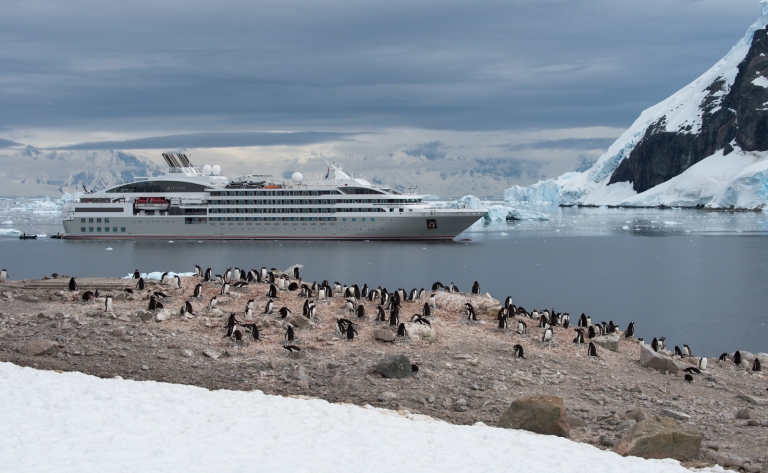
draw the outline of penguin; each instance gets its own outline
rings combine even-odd
[[[181,289],[182,287],[180,276],[176,275],[174,279],[175,282],[174,287],[178,289]]]
[[[133,289],[129,288],[123,288],[123,292],[127,294],[133,294]]]
[[[545,330],[542,337],[542,342],[552,343],[553,334],[553,331],[551,327],[546,329]]]
[[[360,303],[357,307],[357,311],[356,309],[358,319],[363,318],[365,318],[365,309],[363,305],[361,304]]]
[[[245,319],[252,320],[253,318],[253,312],[251,308],[247,307],[245,308],[244,315]]]
[[[718,361],[724,362],[729,360],[728,359],[729,357],[727,353],[722,353],[718,359]]]
[[[659,350],[659,344],[657,339],[655,338],[652,340],[651,347],[655,352],[658,352]]]
[[[589,326],[588,327],[588,338],[591,339],[595,338],[596,336],[596,334],[595,327],[591,325]]]
[[[740,351],[737,350],[734,354],[732,360],[736,365],[741,365],[742,361],[742,357]]]
[[[347,340],[353,340],[356,333],[357,334],[359,333],[354,329],[352,324],[351,323],[347,325],[346,332],[346,336]]]
[[[585,343],[584,340],[584,333],[583,329],[579,328],[574,330],[577,332],[577,336],[574,338],[573,342],[576,344],[581,344]]]
[[[59,276],[59,274],[54,272],[51,276],[53,279],[57,279]]]
[[[256,340],[260,340],[260,338],[259,329],[255,323],[253,324],[246,324],[242,327],[246,327],[251,329],[251,335],[252,339]]]
[[[266,296],[272,298],[276,298],[277,296],[277,287],[274,285],[276,284],[270,284],[270,287]]]
[[[527,325],[522,321],[518,321],[517,329],[517,333],[523,335],[521,334],[526,334]]]
[[[107,295],[105,299],[105,312],[111,312],[112,310],[113,299],[111,295]]]
[[[325,289],[324,287],[320,287],[318,290],[318,300],[324,300],[325,298]]]
[[[682,351],[683,357],[688,357],[692,356],[691,353],[690,347],[686,344],[684,344],[683,347]]]
[[[165,285],[167,284],[166,277],[168,276],[168,272],[163,272],[161,276],[161,281],[160,279],[161,285]]]
[[[479,295],[480,293],[480,286],[478,282],[476,281],[475,281],[472,287],[471,292],[474,295]]]
[[[202,297],[202,285],[203,284],[199,283],[194,287],[193,297],[198,298]]]
[[[157,301],[156,296],[152,295],[148,306],[148,310],[153,311],[158,310],[163,308],[163,304]]]
[[[307,318],[312,319],[314,319],[316,314],[316,306],[313,304],[312,304],[309,309],[309,311],[307,315]]]
[[[95,290],[94,297],[99,299],[100,295],[98,288]]]
[[[310,300],[308,298],[304,303],[302,307],[302,315],[306,317],[307,316],[309,315],[309,311],[311,306]]]
[[[8,275],[7,269],[3,268],[1,272],[0,270],[0,283],[4,283],[7,281]]]
[[[610,320],[606,332],[606,333],[611,334],[615,332],[616,331],[616,327],[613,322],[614,321]]]
[[[289,324],[287,328],[286,333],[284,337],[286,341],[290,342],[295,340],[295,335],[294,331],[293,326]]]
[[[239,329],[235,329],[232,334],[232,337],[236,343],[242,341],[242,333]]]
[[[285,319],[291,315],[291,310],[284,306],[279,311],[280,314],[282,319]]]
[[[439,281],[434,283],[433,283],[431,291],[437,291],[441,288],[445,289],[445,286],[441,283]]]
[[[302,351],[301,350],[298,346],[292,345],[287,345],[283,347],[287,350],[291,353],[298,352]]]
[[[166,294],[158,291],[154,291],[156,292],[153,292],[153,295],[159,298],[164,299],[162,298],[166,298],[169,296]]]
[[[634,336],[634,322],[630,322],[625,332],[625,338],[630,338]]]
[[[240,269],[237,267],[235,267],[232,274],[232,280],[236,280],[234,281],[240,280]]]
[[[589,343],[588,352],[588,356],[596,357],[600,357],[599,356],[597,352],[595,344],[592,342]]]
[[[677,356],[683,357],[683,353],[678,346],[675,346],[674,351],[674,355]]]
[[[215,295],[210,299],[208,307],[209,310],[215,308],[217,304],[217,296]]]
[[[509,310],[512,305],[512,296],[507,296],[505,299],[504,304],[504,308],[508,310],[509,312]]]
[[[449,288],[449,292],[452,293],[458,293],[460,292],[457,286],[455,286],[453,282],[451,282]]]
[[[695,374],[693,373],[701,375],[702,374],[700,370],[698,368],[692,367],[688,367],[683,370],[684,371],[688,373]]]
[[[133,274],[133,279],[140,279],[141,277],[140,273],[137,268]]]
[[[145,280],[144,279],[140,277],[136,286],[139,290],[145,290],[146,286]]]
[[[71,277],[69,282],[68,287],[70,291],[77,291],[78,287],[77,282],[76,284],[76,279],[75,277]]]
[[[355,306],[354,302],[350,299],[347,299],[347,300],[345,304],[345,309],[349,312],[355,312]]]
[[[202,277],[203,275],[203,271],[201,267],[197,264],[195,264],[195,276],[198,277]]]
[[[384,310],[382,306],[380,305],[378,306],[377,307],[377,311],[376,320],[382,322],[386,321],[386,315]]]
[[[478,318],[474,308],[471,303],[467,302],[466,304],[465,302],[465,308],[468,314],[468,319],[466,320],[474,321],[478,321]]]
[[[205,272],[204,278],[204,282],[208,282],[212,280],[212,268],[207,268]]]
[[[226,283],[226,282],[222,285],[220,295],[224,295],[229,293],[229,289],[230,287],[229,283]]]
[[[693,376],[690,374],[685,374],[684,378],[686,382],[692,383],[693,381]]]
[[[87,302],[89,302],[93,300],[94,298],[94,293],[91,291],[87,291],[82,294],[82,301]]]
[[[423,318],[420,314],[414,314],[411,319],[412,324],[413,323],[418,323],[424,325],[430,325],[431,327],[431,323],[427,320]]]
[[[499,318],[499,322],[498,327],[500,329],[507,329],[508,327],[508,321],[507,317],[504,316]]]
[[[193,307],[190,301],[185,301],[184,307],[184,311],[187,313],[194,315],[193,308]]]
[[[658,346],[659,350],[664,350],[666,347],[665,342],[666,338],[664,337],[660,337],[658,340]]]
[[[435,294],[431,294],[427,302],[430,308],[435,309],[437,308],[436,303]]]
[[[755,358],[752,365],[752,370],[753,372],[757,372],[761,371],[761,364],[758,358]]]
[[[404,323],[400,323],[398,327],[397,334],[397,336],[404,337],[406,336],[406,328]]]
[[[296,279],[300,279],[300,271],[298,266],[295,266],[293,269],[293,278]]]
[[[425,302],[423,307],[423,311],[422,315],[425,317],[427,317],[431,316],[432,310],[428,302]]]
[[[417,299],[422,299],[426,293],[425,289],[422,287],[419,291],[417,297]]]
[[[523,346],[519,344],[517,344],[513,346],[514,355],[515,357],[525,359]]]
[[[706,370],[707,366],[707,359],[706,357],[702,357],[699,359],[698,366],[700,370]]]
[[[389,321],[389,325],[393,326],[397,326],[399,323],[399,310],[396,308],[391,311]]]
[[[588,323],[587,316],[583,313],[582,313],[579,320],[578,326],[581,327],[587,327],[591,324]]]
[[[410,301],[414,301],[417,297],[418,293],[418,291],[415,287],[410,293],[409,298]]]

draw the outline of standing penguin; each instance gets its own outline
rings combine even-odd
[[[275,284],[270,284],[270,287],[267,294],[267,297],[274,298],[278,297],[277,296],[277,286],[276,288]]]
[[[707,358],[705,357],[701,357],[699,360],[698,366],[700,370],[706,370],[707,366]]]
[[[513,346],[514,354],[515,357],[525,359],[523,346],[519,344],[517,344]]]
[[[136,269],[133,274],[133,279],[140,279],[141,277],[140,273],[138,269]]]
[[[7,269],[3,268],[1,272],[0,270],[0,283],[5,283],[7,280],[8,276]]]
[[[365,318],[365,309],[363,305],[362,304],[358,304],[356,312],[357,312],[357,317],[360,318]]]
[[[740,351],[737,350],[734,354],[732,360],[736,365],[741,365],[742,361],[742,357]]]
[[[78,290],[78,286],[75,277],[71,277],[69,282],[68,287],[70,291],[76,291]]]
[[[542,342],[551,343],[552,341],[553,335],[553,331],[551,327],[549,327],[545,329],[545,330],[542,337]]]
[[[289,324],[284,337],[286,341],[290,342],[295,340],[295,335],[293,327],[293,326]]]
[[[761,371],[761,364],[758,358],[755,358],[752,367],[752,371],[756,372]]]
[[[523,335],[521,334],[526,334],[527,324],[524,322],[520,320],[521,321],[518,321],[517,329],[517,333]]]
[[[347,325],[346,332],[346,336],[348,340],[353,340],[355,335],[355,334],[359,333],[353,328],[353,326],[351,323]]]
[[[400,323],[398,327],[397,336],[404,337],[406,336],[406,328],[404,323]]]
[[[139,290],[145,290],[146,286],[145,280],[141,277],[139,277],[138,280],[138,282],[136,286]]]
[[[285,319],[289,317],[291,314],[291,310],[284,306],[279,311],[281,318]]]
[[[508,326],[508,321],[507,317],[503,316],[499,318],[499,322],[498,327],[500,329],[506,329]]]
[[[634,322],[630,322],[625,333],[625,338],[629,338],[634,336]]]
[[[685,357],[689,357],[692,356],[690,348],[687,344],[684,344],[683,347],[682,351],[682,355]]]
[[[426,317],[431,316],[431,308],[428,302],[425,302],[424,304],[423,311],[422,315]]]
[[[112,305],[113,299],[111,295],[107,295],[105,299],[105,312],[111,312],[112,310]]]
[[[377,311],[376,320],[381,322],[385,322],[386,320],[386,315],[384,310],[382,306],[380,305],[378,306],[377,307]]]
[[[592,342],[589,343],[588,352],[588,356],[596,357],[600,357],[599,356],[597,352],[595,344]]]
[[[436,303],[435,294],[431,294],[429,298],[427,303],[430,308],[435,309],[437,308]]]
[[[576,333],[577,331],[577,335],[574,339],[573,342],[576,344],[581,344],[585,343],[584,338],[584,330],[581,328],[575,329]]]
[[[215,308],[217,304],[217,296],[215,295],[210,299],[208,307],[209,310]]]
[[[202,295],[202,285],[203,284],[199,283],[194,287],[193,297],[198,298],[200,298]]]
[[[471,292],[474,295],[479,295],[480,293],[480,286],[478,282],[479,281],[475,281],[472,287]]]

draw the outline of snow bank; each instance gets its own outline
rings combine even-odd
[[[377,409],[266,395],[259,391],[214,391],[186,385],[98,378],[74,372],[41,371],[0,362],[0,403],[3,407],[3,421],[0,425],[0,462],[6,471],[109,472],[163,471],[167,473],[276,471],[287,472],[337,472],[353,471],[443,473],[481,470],[487,472],[530,471],[647,473],[691,473],[676,461],[625,457],[566,439],[480,425],[470,426],[453,425],[416,415],[402,415]]]
[[[141,278],[148,280],[161,280],[163,272],[152,272],[148,273],[140,273]],[[193,272],[186,272],[182,273],[168,272],[167,275],[169,277],[173,277],[177,276],[184,277],[190,277],[196,274]],[[129,273],[128,275],[123,277],[123,279],[133,279],[133,273]]]

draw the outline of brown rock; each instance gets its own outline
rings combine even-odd
[[[751,419],[754,417],[752,409],[748,408],[742,408],[737,411],[736,416],[737,419],[747,419],[745,420]]]
[[[636,456],[648,459],[672,458],[681,461],[688,461],[699,457],[703,435],[697,429],[689,425],[683,424],[669,417],[661,417],[657,420],[644,420],[639,422],[624,435],[613,451],[624,456]]]
[[[640,364],[645,367],[667,372],[672,374],[677,373],[679,369],[677,364],[670,358],[653,351],[653,349],[645,345],[640,345]]]
[[[536,395],[522,398],[514,401],[510,407],[501,417],[498,423],[499,427],[525,430],[541,434],[568,437],[570,426],[562,398],[550,395]]]
[[[374,335],[376,339],[387,342],[392,342],[396,339],[396,333],[386,329],[374,329]]]
[[[58,350],[58,343],[53,341],[41,339],[37,339],[29,342],[22,346],[19,350],[22,354],[29,356],[42,356],[56,353]]]

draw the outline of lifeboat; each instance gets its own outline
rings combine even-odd
[[[170,201],[162,198],[149,197],[137,198],[134,204],[135,208],[139,210],[167,210],[170,205]]]

